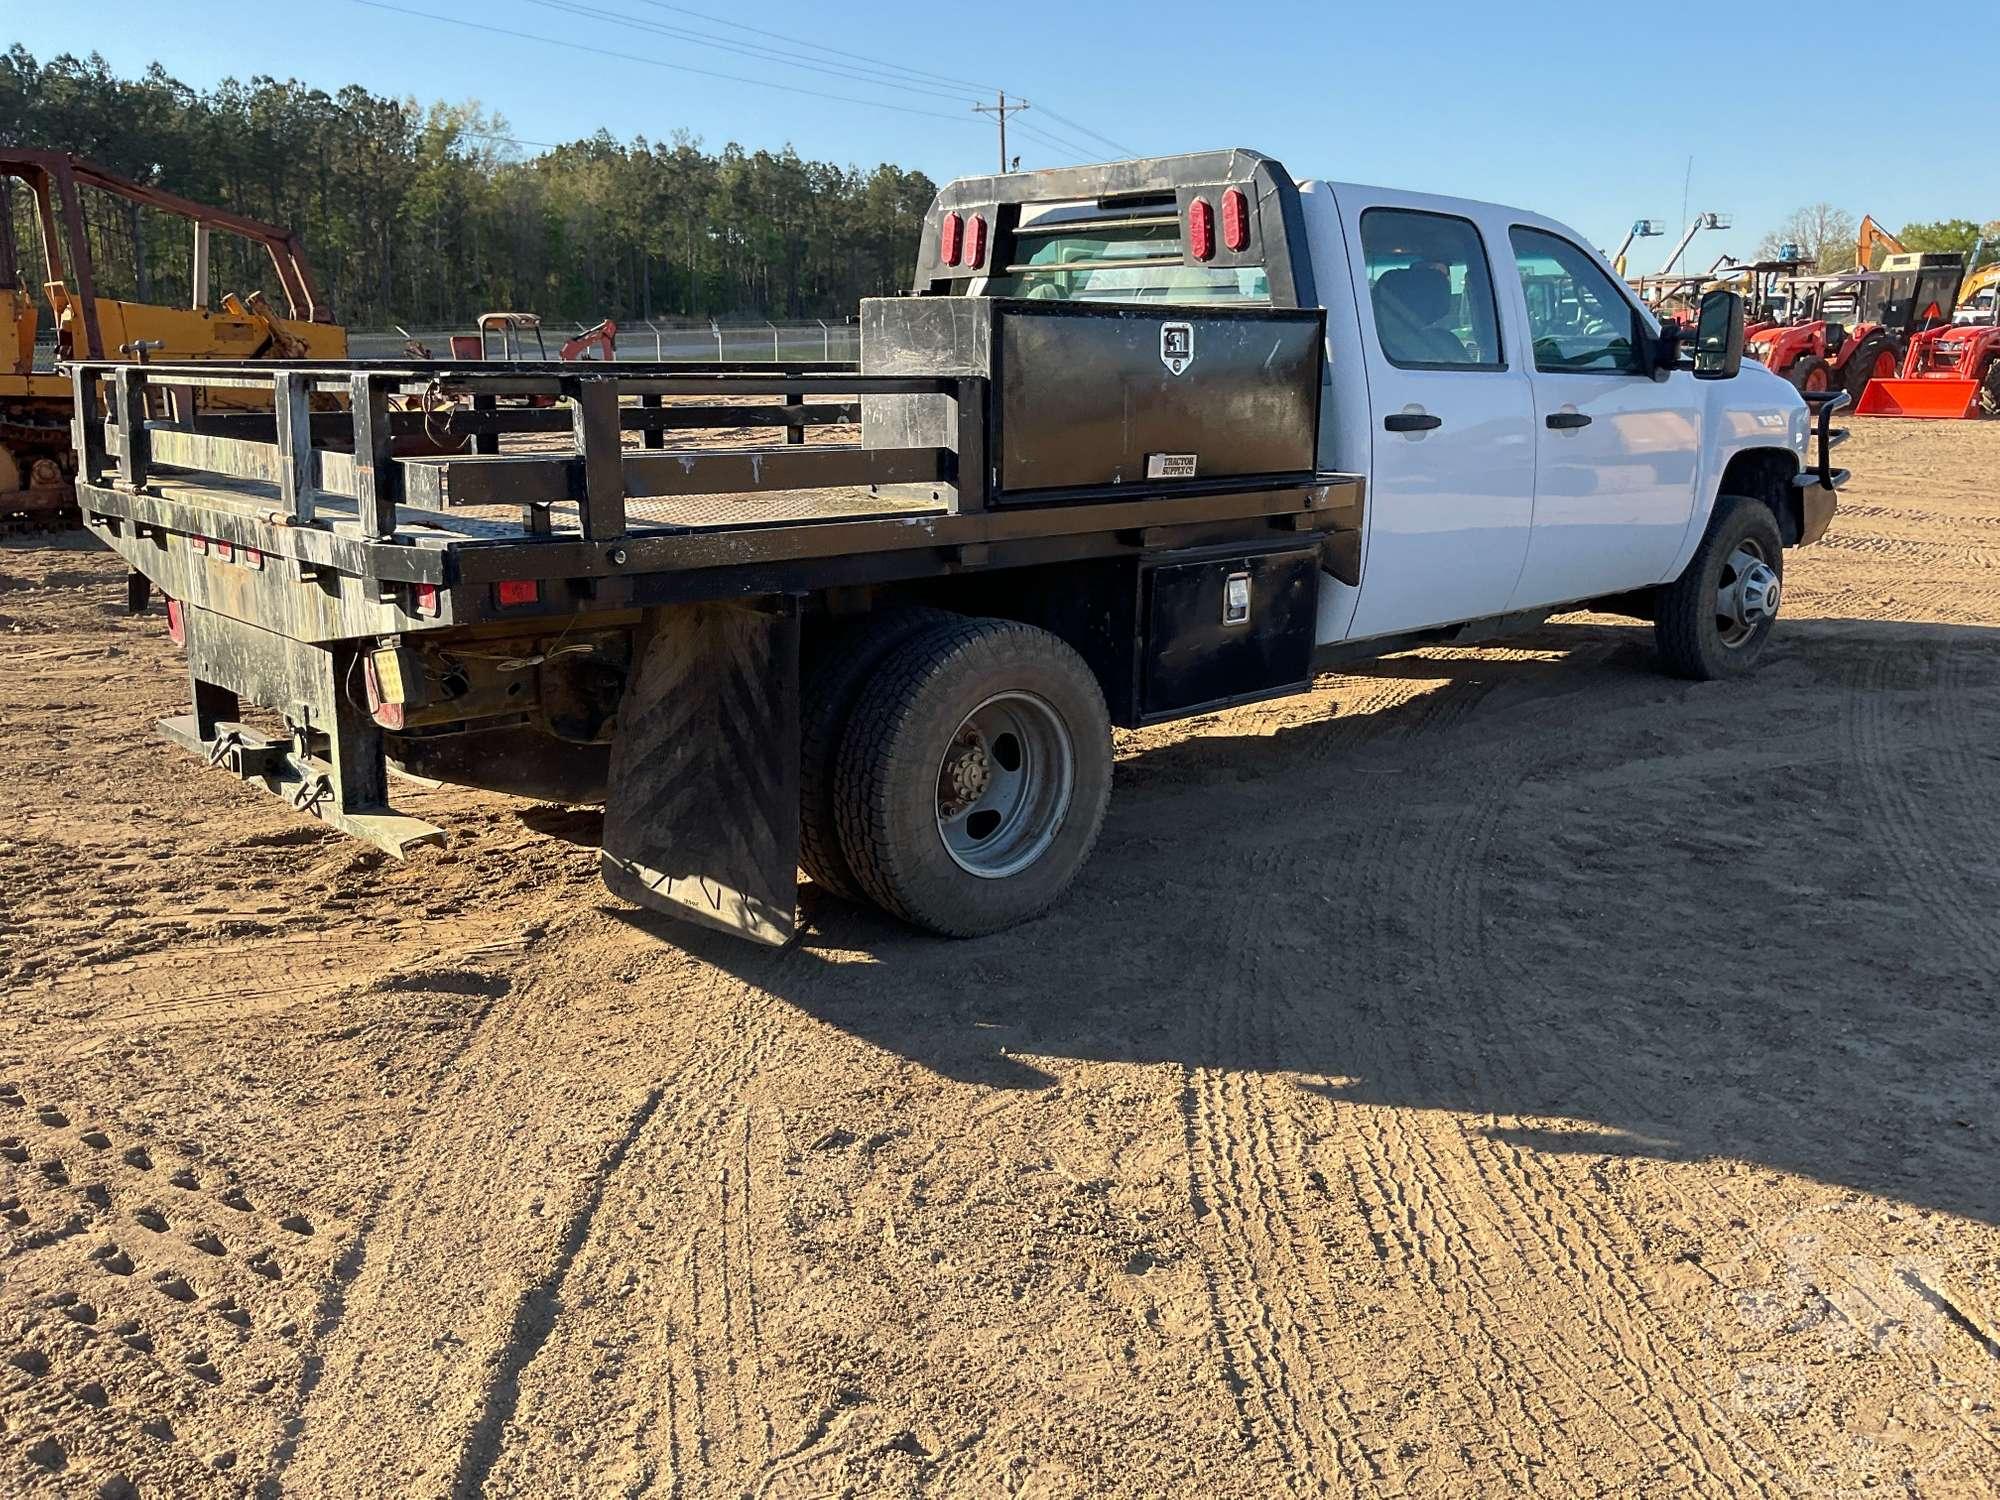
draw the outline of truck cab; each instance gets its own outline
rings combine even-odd
[[[1660,593],[1684,577],[1721,512],[1745,499],[1766,508],[1782,548],[1816,541],[1834,514],[1835,485],[1808,466],[1813,410],[1787,380],[1754,363],[1703,373],[1680,359],[1681,330],[1663,326],[1579,233],[1549,218],[1513,207],[1383,188],[1294,178],[1272,157],[1241,150],[961,181],[946,187],[926,222],[916,293],[1172,306],[1323,306],[1327,321],[1318,454],[1321,469],[1366,475],[1368,500],[1357,528],[1330,548],[1316,626],[1321,648],[1352,647],[1599,602],[1657,616]],[[1777,600],[1778,548],[1751,546],[1763,588],[1733,594],[1702,676],[1748,668]]]

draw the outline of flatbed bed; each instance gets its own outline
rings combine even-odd
[[[1097,674],[1112,721],[1135,724],[1300,688],[1310,677],[1314,600],[1325,548],[1360,533],[1362,480],[1317,471],[1317,401],[1325,329],[1318,309],[1172,309],[1171,324],[1198,330],[1204,357],[1192,376],[1163,362],[1159,309],[900,300],[875,312],[860,369],[411,361],[72,366],[85,522],[133,566],[135,605],[158,590],[189,656],[193,711],[160,725],[172,740],[397,855],[440,834],[388,805],[389,766],[524,794],[608,803],[605,861],[633,898],[771,940],[789,934],[800,770],[801,664],[863,617],[921,610],[1028,622],[1071,644]],[[622,812],[619,785],[673,761],[720,812],[640,830]],[[647,740],[638,723],[649,661],[674,657],[671,697],[735,750]],[[1230,579],[1262,583],[1222,637],[1207,618]],[[1186,620],[1152,599],[1155,576],[1212,599]],[[215,416],[201,390],[251,391],[269,410]],[[745,804],[742,757],[751,745],[771,758]],[[810,432],[860,420],[859,442],[807,442]],[[277,711],[284,734],[246,723],[244,702]],[[693,432],[733,430],[754,442],[689,445]],[[620,771],[625,745],[652,770]]]

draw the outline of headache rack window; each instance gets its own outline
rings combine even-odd
[[[1028,220],[1015,233],[1017,259],[1000,274],[962,284],[965,293],[985,296],[1085,302],[1154,302],[1183,305],[1270,305],[1269,279],[1262,268],[1201,266],[1186,264],[1180,219],[1172,212],[1148,211],[1130,215],[1085,217],[1067,215]]]

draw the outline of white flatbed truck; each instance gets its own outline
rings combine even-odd
[[[1582,239],[1552,220],[1497,205],[1294,179],[1271,157],[1239,150],[957,181],[926,216],[913,296],[865,302],[860,367],[543,363],[74,364],[80,504],[89,526],[131,565],[136,608],[157,589],[188,658],[192,709],[161,728],[194,753],[397,855],[443,835],[390,807],[388,771],[606,808],[602,860],[607,885],[634,902],[769,943],[795,932],[797,873],[944,935],[991,933],[1043,912],[1066,893],[1093,846],[1111,793],[1110,731],[1307,689],[1320,663],[1519,629],[1583,605],[1651,619],[1668,670],[1704,679],[1748,672],[1776,621],[1786,552],[1825,533],[1846,475],[1830,465],[1839,398],[1813,404],[1742,354],[1741,300],[1711,293],[1695,331],[1661,326]],[[670,448],[672,432],[725,426],[783,431],[782,444]],[[268,414],[208,415],[190,395],[216,385],[269,391]],[[859,417],[859,446],[806,443],[813,427]],[[419,433],[447,455],[397,459],[391,442]]]

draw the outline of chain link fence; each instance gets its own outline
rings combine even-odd
[[[614,353],[620,361],[859,361],[859,326],[850,321],[738,321],[636,320],[619,323]],[[355,359],[391,359],[403,356],[407,339],[403,330],[349,333],[349,353]],[[515,335],[517,357],[554,359],[565,341],[586,329],[545,323],[539,347],[533,332]],[[435,358],[448,358],[452,333],[465,334],[469,329],[440,330],[410,329],[407,336],[427,347]],[[490,342],[498,355],[498,336]]]

